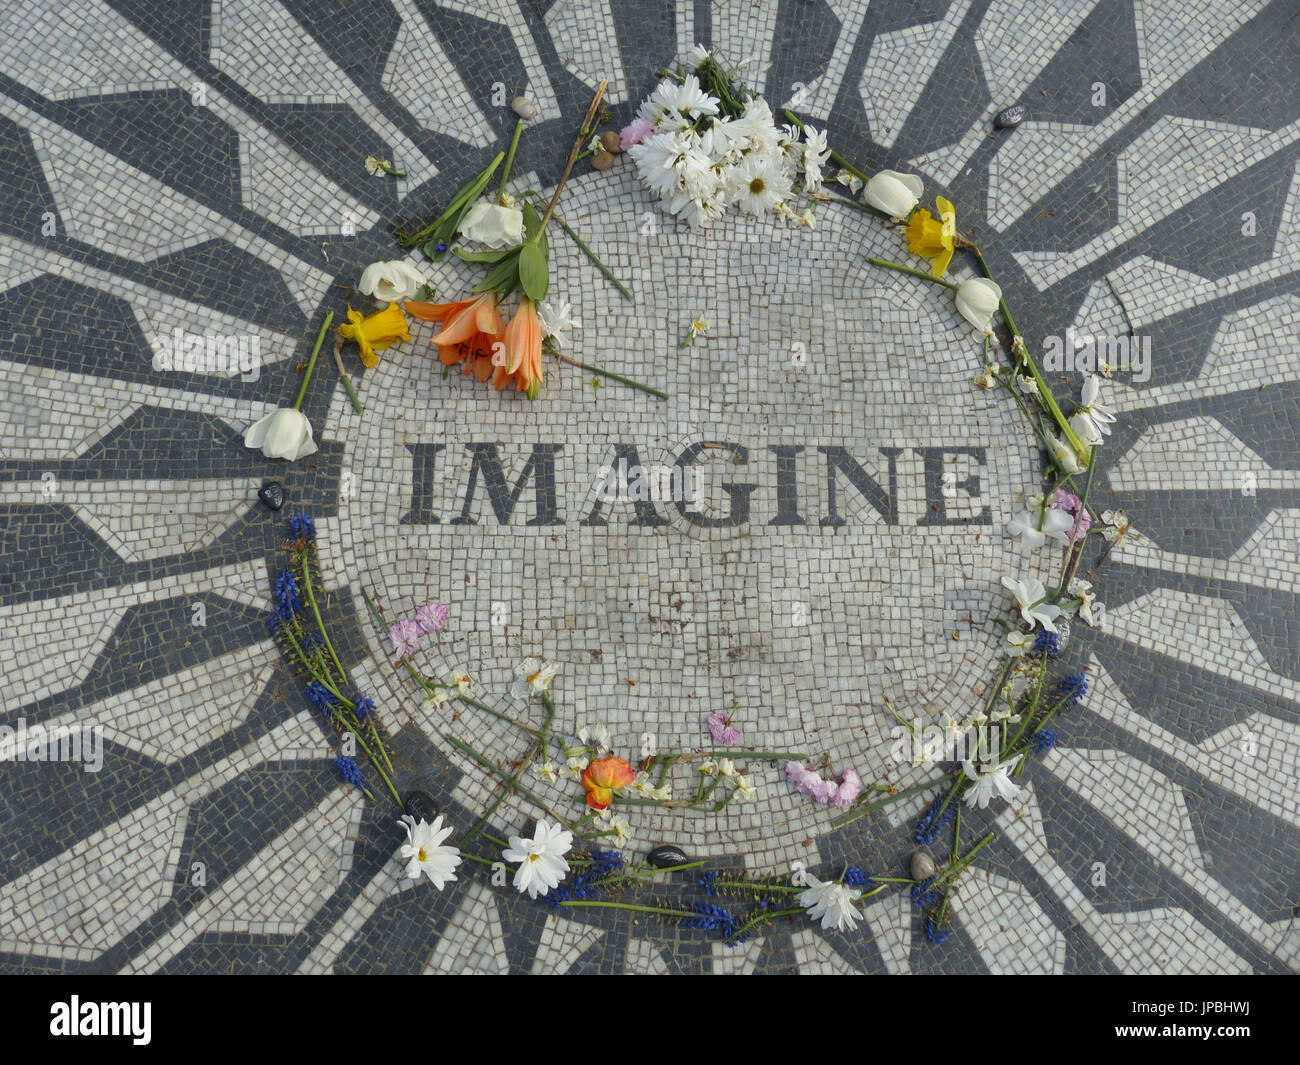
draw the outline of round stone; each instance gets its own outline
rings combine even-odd
[[[1024,121],[1027,116],[1027,109],[1022,105],[1014,105],[996,113],[994,120],[994,126],[999,129],[1007,129],[1016,127]]]
[[[591,164],[592,168],[598,171],[608,171],[614,164],[614,155],[602,148],[595,151],[591,157]]]
[[[601,134],[600,141],[603,148],[608,152],[612,154],[619,154],[622,150],[620,136],[618,132],[612,130],[608,130]]]
[[[517,96],[512,99],[511,104],[512,110],[521,118],[526,120],[534,118],[537,114],[537,109],[535,104],[526,96]]]
[[[647,854],[647,862],[657,868],[668,868],[683,865],[688,863],[692,860],[678,847],[671,845],[658,845]]]
[[[432,797],[426,792],[415,790],[407,793],[403,798],[403,809],[418,821],[422,820],[431,823],[437,815],[436,805]]]
[[[913,879],[920,881],[925,880],[936,874],[936,866],[930,855],[926,851],[918,850],[912,854],[910,864],[910,872]]]
[[[383,589],[376,603],[388,618],[410,617],[426,601],[452,602],[449,626],[422,648],[425,672],[442,680],[454,668],[468,670],[476,697],[514,713],[510,692],[526,656],[556,661],[554,734],[569,738],[598,721],[608,726],[614,755],[634,760],[647,743],[660,752],[695,752],[714,747],[705,716],[734,704],[745,749],[825,755],[869,781],[894,780],[916,752],[887,705],[922,732],[954,705],[979,706],[1002,658],[1008,596],[994,574],[1054,581],[1048,552],[1025,554],[1002,530],[1042,475],[1038,448],[1017,407],[974,387],[983,361],[982,337],[957,315],[948,292],[866,262],[868,256],[898,258],[898,237],[867,214],[826,207],[815,229],[733,214],[702,231],[667,216],[631,166],[571,177],[560,209],[565,219],[595,219],[578,233],[638,296],[630,303],[581,256],[552,255],[548,299],[578,306],[585,329],[573,332],[565,353],[669,393],[667,402],[608,378],[597,392],[586,375],[548,360],[539,398],[493,388],[428,356],[435,324],[411,321],[412,342],[389,349],[367,376],[367,416],[339,438],[342,468],[382,470],[384,475],[359,477],[336,496],[338,544],[321,563],[327,582],[364,571]],[[757,794],[705,819],[650,805],[620,807],[636,840],[670,839],[690,854],[744,854],[754,868],[790,867],[792,841],[821,838],[830,828],[824,807],[797,794],[767,761],[737,759]],[[463,706],[455,731],[465,744],[505,761],[522,756],[525,740],[491,715]],[[440,296],[461,299],[484,277],[483,266],[449,258],[440,262]],[[537,779],[524,768],[530,788],[560,810],[579,793],[576,781]],[[664,782],[677,800],[696,792],[697,765],[679,760]],[[465,805],[486,809],[497,793],[487,779],[465,791]],[[377,661],[390,654],[383,633],[361,626]],[[452,746],[439,748],[471,780],[476,763]],[[699,319],[708,326],[686,349],[678,346]],[[804,716],[810,693],[817,693],[817,716]],[[408,705],[418,708],[422,695],[407,684]]]
[[[283,486],[278,481],[267,481],[257,492],[258,497],[264,505],[274,511],[278,511],[284,506],[285,498]]]

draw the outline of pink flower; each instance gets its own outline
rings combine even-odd
[[[653,129],[653,123],[646,119],[637,117],[620,132],[620,147],[625,151],[631,147],[641,143],[649,136]]]
[[[862,791],[862,782],[859,775],[853,770],[849,768],[843,775],[841,782],[831,803],[838,808],[844,809],[851,805]]]
[[[708,716],[707,723],[709,731],[716,742],[729,745],[738,743],[741,737],[739,730],[731,725],[729,716],[719,713],[713,713]]]
[[[1060,510],[1070,514],[1076,518],[1076,524],[1071,536],[1071,542],[1076,543],[1086,535],[1092,523],[1092,520],[1079,497],[1065,490],[1057,490],[1053,497],[1051,505],[1052,509]]]
[[[799,791],[823,805],[834,805],[839,808],[847,808],[862,791],[862,783],[858,774],[852,770],[846,770],[839,784],[823,778],[818,774],[795,761],[786,762],[785,770],[786,780]]]
[[[389,636],[392,643],[394,655],[400,659],[408,656],[418,648],[421,636],[420,626],[415,621],[408,619],[402,619],[390,626],[389,631]]]
[[[415,621],[422,635],[442,630],[446,626],[449,616],[449,610],[447,606],[440,602],[422,605],[415,614]]]

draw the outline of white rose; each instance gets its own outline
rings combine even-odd
[[[357,287],[363,293],[374,297],[382,303],[401,302],[414,299],[420,288],[429,282],[414,266],[404,260],[373,263],[364,269]]]
[[[312,438],[312,428],[307,418],[300,411],[290,408],[280,408],[258,421],[246,431],[244,439],[247,447],[261,449],[267,458],[280,458],[292,461],[315,453],[318,449]]]
[[[957,310],[968,322],[985,335],[991,335],[991,318],[998,310],[1002,294],[1000,288],[996,283],[984,278],[972,278],[963,282],[957,290],[955,296]]]
[[[524,236],[524,224],[521,210],[492,203],[480,202],[472,207],[461,223],[460,232],[467,239],[480,242],[493,249],[507,248],[522,243]]]
[[[864,197],[867,203],[895,219],[904,219],[916,208],[923,193],[923,184],[919,176],[884,170],[869,179],[864,190]]]

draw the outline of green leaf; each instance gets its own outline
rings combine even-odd
[[[518,262],[520,282],[526,295],[535,302],[544,300],[549,287],[549,274],[546,257],[536,243],[526,243],[521,247]]]
[[[534,240],[541,227],[541,217],[531,203],[525,202],[522,208],[522,212],[525,229],[525,242]]]
[[[460,247],[452,249],[462,261],[476,263],[498,263],[508,255],[514,252],[513,248],[498,250],[468,251]]]
[[[472,290],[477,293],[495,290],[504,295],[508,294],[519,284],[519,257],[514,253],[518,249],[511,249],[511,253],[491,270],[483,280]]]

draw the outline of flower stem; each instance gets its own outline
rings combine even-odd
[[[1053,394],[1028,350],[1028,346],[1019,330],[1004,297],[999,299],[999,308],[1013,338],[1013,362],[1016,357],[1014,353],[1014,339],[1020,339],[1025,363],[1036,383],[1041,396],[1053,418],[1081,461],[1091,465],[1091,451],[1078,437],[1063,414]],[[988,264],[978,246],[967,239],[964,244],[975,256],[985,276],[991,281],[995,280]]]
[[[554,215],[555,220],[569,237],[598,269],[601,273],[627,300],[635,302],[632,294],[597,256],[594,252],[560,216]]]
[[[444,738],[459,750],[468,755],[484,768],[530,800],[555,819],[569,831],[575,827],[564,818],[557,814],[539,797],[520,783],[517,777],[502,770],[473,748],[448,733],[443,733]]]
[[[523,126],[523,121],[521,117],[517,121],[507,155],[506,155],[498,194],[499,198],[505,195],[507,182],[510,176]]]
[[[539,233],[544,232],[570,176],[579,154],[583,149],[588,129],[594,118],[608,84],[608,79],[602,79],[596,90],[569,155],[566,167],[541,221]]]
[[[329,311],[324,319],[317,337],[298,392],[292,410],[300,410],[323,342],[334,317],[334,311]]]
[[[930,788],[948,778],[952,774],[945,774],[918,785],[913,786],[871,803],[866,804],[845,814],[831,821],[832,827],[838,828],[853,822],[868,814],[889,804]]]
[[[670,396],[666,392],[594,365],[582,362],[560,353],[556,353],[557,358],[564,362],[619,382],[633,388],[655,396],[662,400],[668,400]]]
[[[954,291],[958,289],[959,285],[946,279],[933,277],[930,273],[912,268],[887,260],[872,257],[867,260],[873,264],[885,267],[926,280]]]
[[[346,371],[342,359],[340,345],[336,343],[333,350],[334,359],[339,373],[340,379],[348,395],[355,412],[359,414],[364,413],[364,409],[358,398],[354,388]]]

